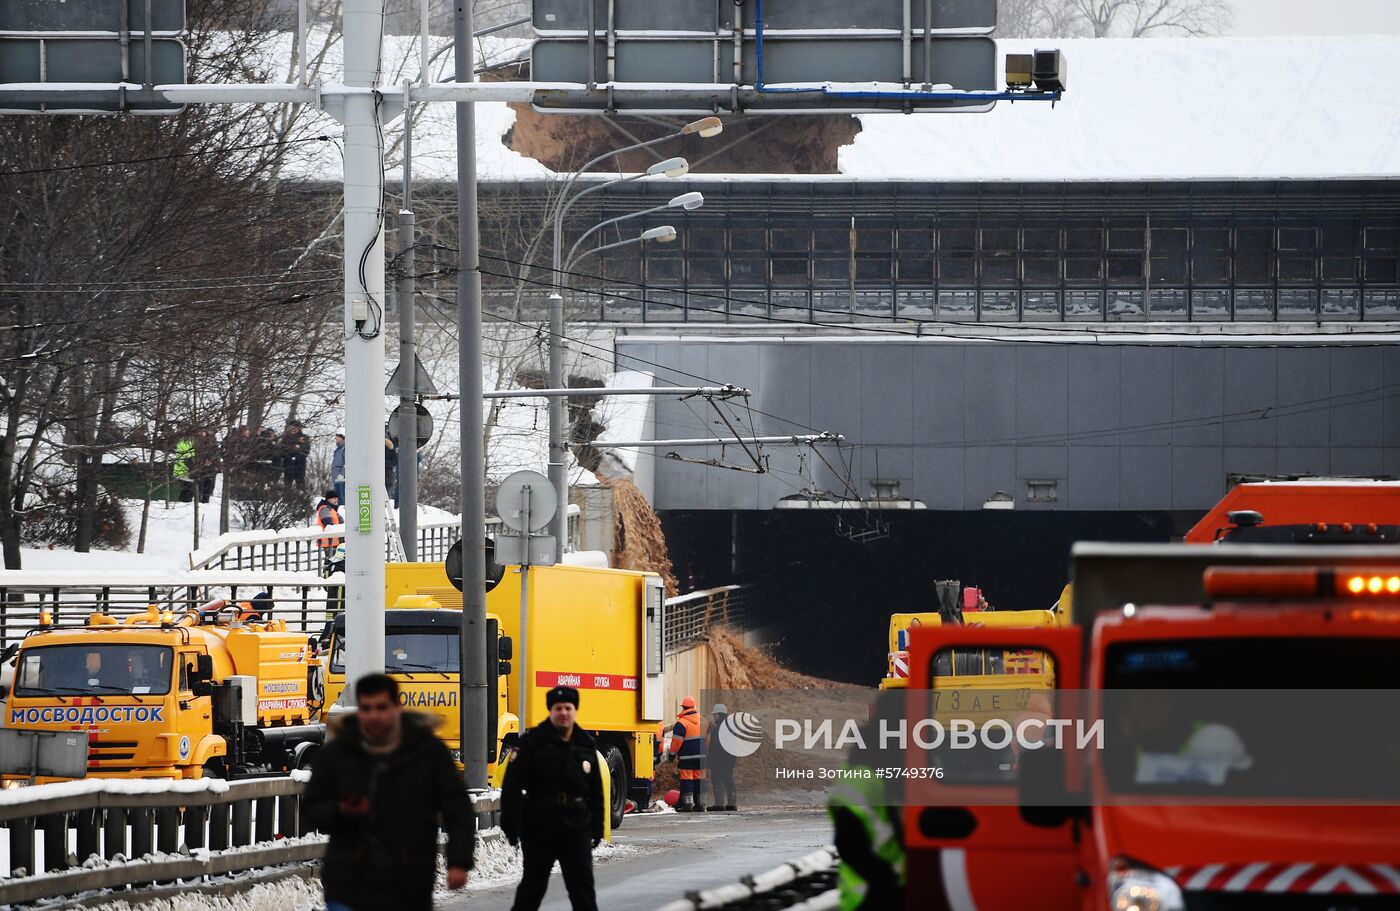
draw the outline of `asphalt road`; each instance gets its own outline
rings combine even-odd
[[[738,813],[641,815],[629,818],[615,833],[615,843],[631,849],[594,866],[599,906],[610,911],[651,911],[690,892],[734,882],[742,875],[761,872],[830,844],[831,830],[825,812],[819,809],[748,810]],[[515,886],[514,880],[508,884],[472,891],[450,902],[439,902],[438,909],[464,911],[506,911],[510,908]],[[567,911],[569,905],[561,877],[556,866],[542,911]]]

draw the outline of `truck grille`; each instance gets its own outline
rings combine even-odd
[[[128,761],[134,759],[135,749],[138,745],[136,741],[90,740],[89,745],[89,767],[100,767],[98,763],[105,764],[118,761]]]

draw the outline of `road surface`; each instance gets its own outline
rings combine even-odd
[[[643,815],[629,818],[615,834],[615,844],[626,847],[626,852],[594,866],[599,906],[614,911],[651,911],[690,892],[734,882],[742,875],[761,872],[830,844],[831,832],[825,812],[818,809],[750,810],[738,813]],[[446,911],[508,911],[517,881],[510,883],[471,891],[451,901],[439,901],[437,907]],[[542,910],[568,911],[569,903],[557,865]]]

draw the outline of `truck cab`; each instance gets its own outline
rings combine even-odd
[[[1054,910],[1357,909],[1400,907],[1400,738],[1390,720],[1400,708],[1400,557],[1392,548],[1320,551],[1317,547],[1076,545],[1074,567],[1077,626],[1061,629],[929,629],[915,634],[911,654],[913,687],[935,687],[939,654],[966,647],[1035,649],[1055,668],[1054,714],[1101,721],[1102,740],[1063,750],[1024,751],[1010,780],[943,780],[921,784],[903,809],[909,872],[905,907],[1020,908],[1034,895],[1037,907]],[[929,763],[927,752],[912,749],[906,763]]]
[[[445,609],[428,595],[402,595],[385,615],[385,672],[399,683],[400,701],[404,708],[432,717],[438,736],[447,744],[460,768],[461,764],[460,710],[460,609]],[[518,730],[516,715],[509,711],[511,639],[501,633],[499,619],[488,614],[488,638],[492,641],[498,662],[497,673],[488,677],[488,700],[497,733],[496,744]],[[343,613],[330,624],[326,686],[326,711],[340,699],[346,684],[344,663],[345,621]]]

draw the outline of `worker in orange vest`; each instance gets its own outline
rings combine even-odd
[[[698,711],[693,697],[687,696],[682,701],[678,719],[673,728],[670,746],[665,760],[675,759],[678,763],[680,782],[680,796],[677,807],[678,812],[704,812],[703,793],[706,765],[706,747],[707,739],[703,717]]]
[[[338,493],[333,489],[328,489],[315,507],[315,517],[318,527],[324,530],[331,526],[341,524],[340,502]],[[342,542],[339,537],[328,536],[318,539],[318,545],[328,555]]]

